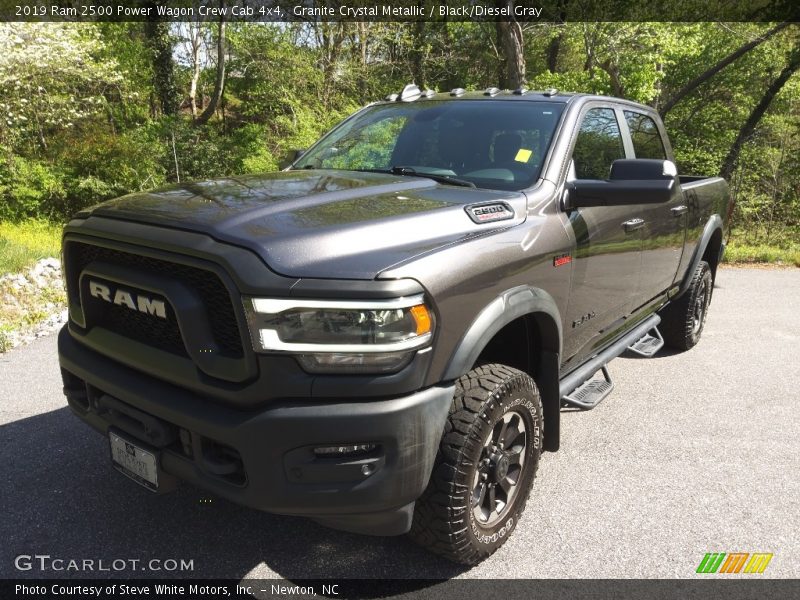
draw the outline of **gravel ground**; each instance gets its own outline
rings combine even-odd
[[[43,258],[22,273],[7,274],[0,276],[0,354],[13,348],[57,331],[67,321],[67,314],[60,262],[57,258]]]
[[[41,553],[68,559],[193,559],[194,571],[171,575],[199,577],[370,578],[413,577],[524,578],[691,578],[705,552],[774,552],[774,557],[763,577],[800,578],[800,419],[797,406],[800,386],[800,270],[725,269],[721,272],[703,339],[695,349],[685,354],[660,353],[653,359],[620,357],[610,367],[617,389],[593,412],[563,412],[562,450],[543,459],[528,508],[514,535],[498,553],[475,568],[463,569],[432,556],[402,538],[373,538],[332,531],[302,519],[264,514],[244,509],[185,486],[170,495],[154,496],[114,472],[109,465],[107,443],[70,414],[61,395],[55,336],[48,336],[0,356],[0,444],[3,517],[0,523],[0,577],[92,575],[14,570],[14,556]],[[165,573],[124,569],[118,576],[151,578]]]

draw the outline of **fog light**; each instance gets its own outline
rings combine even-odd
[[[376,444],[352,444],[348,445],[326,446],[314,448],[314,454],[319,457],[346,457],[357,456],[370,453],[376,448]]]
[[[369,373],[391,373],[396,372],[409,364],[415,352],[403,352],[401,353],[326,353],[299,355],[297,357],[303,369],[310,373],[350,373],[354,374]]]

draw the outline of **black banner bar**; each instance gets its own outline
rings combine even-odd
[[[522,22],[666,21],[679,22],[722,21],[759,22],[800,21],[800,3],[794,0],[642,0],[447,0],[0,0],[0,21],[26,21],[31,22],[64,21],[86,22],[101,21],[215,21],[223,17],[230,22],[299,22],[322,21],[338,22],[377,21],[448,21],[471,22],[516,20]]]
[[[46,579],[4,580],[0,583],[0,599],[38,598],[55,600],[99,598],[126,598],[166,600],[216,598],[249,599],[306,598],[361,599],[394,598],[405,600],[431,600],[485,598],[502,598],[506,600],[711,600],[719,598],[726,600],[762,600],[800,597],[800,580],[764,579],[757,575],[721,576],[687,580],[538,580],[522,579],[500,580],[391,580],[287,580],[283,579],[207,580],[128,580],[110,579],[50,580]]]

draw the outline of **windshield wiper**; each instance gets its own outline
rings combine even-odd
[[[453,176],[444,174],[435,174],[422,171],[418,171],[412,167],[402,166],[393,166],[393,167],[381,169],[352,169],[356,171],[386,173],[404,176],[411,176],[428,178],[440,183],[450,184],[458,186],[475,188],[476,186],[473,182]]]

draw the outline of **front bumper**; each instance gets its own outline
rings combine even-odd
[[[113,426],[156,450],[162,471],[234,502],[273,513],[307,516],[329,526],[351,531],[381,535],[403,534],[410,528],[413,504],[427,485],[454,390],[453,386],[433,387],[398,398],[354,401],[347,399],[273,401],[264,409],[238,410],[188,390],[145,375],[97,353],[75,340],[66,326],[59,333],[58,346],[65,393],[73,413],[104,435]],[[376,450],[356,457],[320,458],[312,453],[315,446],[375,444]]]

